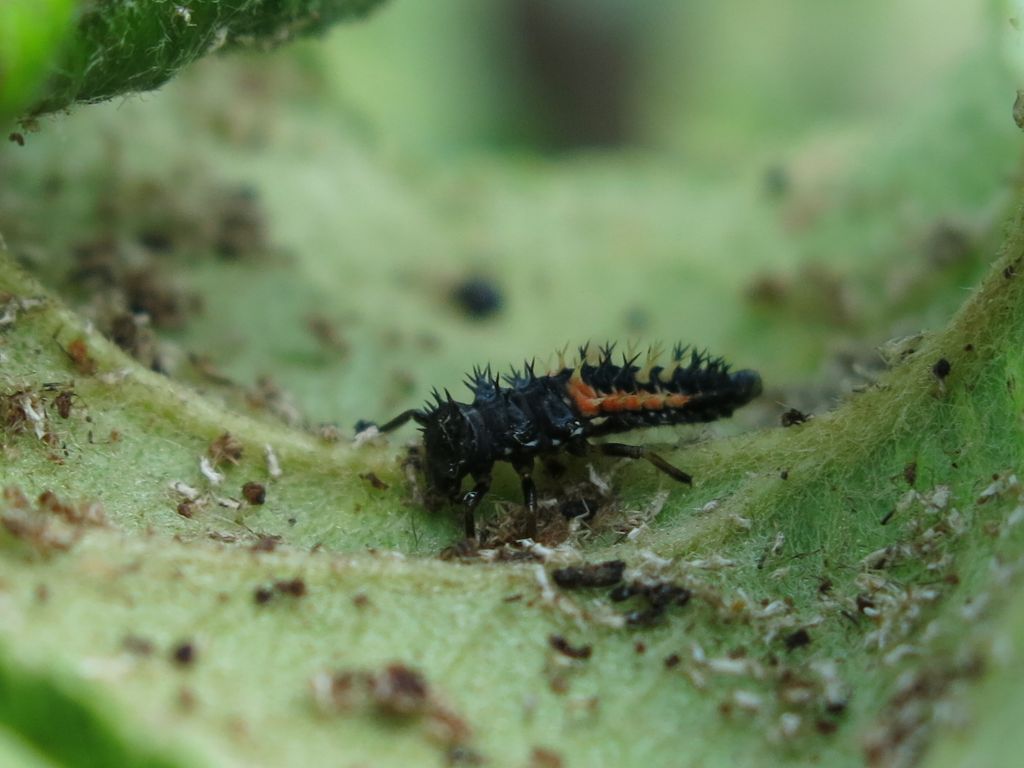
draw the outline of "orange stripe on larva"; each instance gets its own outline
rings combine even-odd
[[[568,386],[568,393],[573,400],[580,413],[585,416],[595,416],[600,413],[603,399],[598,396],[595,390],[584,382],[581,378],[574,377],[570,379]]]
[[[592,417],[604,413],[614,413],[626,411],[635,412],[647,410],[659,411],[664,409],[682,408],[693,398],[688,395],[673,393],[632,393],[619,390],[603,396],[580,378],[575,377],[569,380],[567,391],[582,416]]]
[[[607,396],[600,403],[600,410],[605,413],[613,413],[622,410],[621,398],[614,396]]]
[[[638,411],[642,409],[642,400],[640,396],[633,394],[618,391],[604,398],[600,405],[602,412]]]

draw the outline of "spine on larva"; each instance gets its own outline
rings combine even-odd
[[[677,344],[667,366],[660,363],[661,353],[655,348],[649,350],[643,365],[639,364],[641,355],[623,355],[621,365],[612,361],[614,345],[607,345],[594,354],[586,347],[581,348],[579,361],[574,368],[564,368],[561,375],[566,378],[566,391],[579,413],[586,418],[648,414],[645,423],[660,424],[707,421],[730,415],[732,411],[761,393],[761,377],[755,371],[745,370],[733,373],[722,359]]]

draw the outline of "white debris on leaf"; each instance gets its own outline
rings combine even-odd
[[[518,539],[517,544],[526,551],[536,556],[543,562],[548,562],[555,553],[555,550],[539,543],[530,538]]]
[[[699,514],[709,514],[717,509],[720,505],[720,501],[717,499],[712,499],[701,506],[693,509]]]
[[[792,739],[797,735],[800,729],[802,722],[801,716],[795,713],[788,712],[782,714],[779,719],[779,724],[778,729],[781,736],[786,739]]]
[[[208,457],[204,456],[199,459],[199,467],[201,472],[212,485],[220,485],[225,479],[225,475],[216,470],[212,465]]]
[[[922,497],[922,501],[928,506],[938,510],[945,509],[948,504],[951,497],[951,492],[949,486],[945,485],[938,485],[928,494]]]
[[[634,541],[644,533],[649,530],[648,523],[657,517],[663,510],[669,496],[669,491],[662,490],[652,496],[645,509],[628,512],[625,517],[623,524],[615,528],[619,533],[624,534],[629,541]]]
[[[592,485],[603,495],[607,496],[611,494],[611,487],[607,481],[600,476],[595,468],[592,464],[588,464],[588,478]]]
[[[541,591],[541,599],[546,602],[553,603],[558,596],[552,585],[547,573],[543,566],[539,565],[534,565],[534,575]]]
[[[376,425],[372,425],[357,433],[354,438],[354,445],[356,448],[360,448],[374,441],[382,434]]]
[[[890,567],[899,561],[912,556],[913,553],[907,544],[900,543],[887,546],[874,551],[862,558],[859,563],[860,567],[865,570],[880,570]]]
[[[974,622],[981,618],[988,606],[990,599],[988,593],[982,593],[966,603],[959,611],[963,619],[968,622]]]
[[[683,565],[693,569],[710,570],[718,570],[735,567],[738,563],[734,560],[717,554],[713,554],[705,558],[699,558],[682,562]]]
[[[583,629],[587,626],[588,620],[614,629],[622,629],[625,625],[625,619],[621,614],[610,610],[587,612],[581,609],[574,601],[555,590],[544,566],[536,563],[533,569],[535,579],[540,589],[540,600],[565,614],[574,621],[579,628]]]
[[[785,531],[778,530],[769,549],[769,554],[773,557],[780,555],[784,547],[786,539]]]
[[[626,535],[627,540],[631,542],[636,541],[642,534],[648,530],[647,523],[643,523],[638,526],[631,529]]]
[[[849,694],[846,685],[839,675],[837,662],[831,660],[821,660],[810,663],[812,670],[817,674],[822,685],[826,706],[831,709],[837,710],[845,707],[849,698]]]
[[[705,665],[708,670],[718,674],[736,676],[747,675],[752,671],[751,664],[747,659],[741,658],[718,657],[707,660]]]
[[[28,393],[23,393],[16,401],[26,419],[32,423],[35,435],[41,440],[44,439],[46,432],[45,423],[46,419],[45,414],[42,410],[36,410],[33,394]]]
[[[1024,505],[1019,505],[1006,517],[1005,524],[1001,532],[1002,537],[1008,535],[1011,529],[1019,525],[1022,520],[1024,520]]]
[[[737,690],[732,693],[732,701],[737,707],[746,711],[755,713],[760,711],[763,706],[763,697],[759,694],[755,692],[744,690]]]
[[[99,374],[96,377],[100,382],[108,386],[114,386],[120,384],[132,376],[132,370],[128,368],[122,368],[111,371],[107,371]]]
[[[691,646],[691,657],[694,662],[701,665],[705,664],[707,660],[706,654],[702,646],[697,643],[693,643]]]
[[[897,664],[907,657],[912,656],[920,655],[922,649],[908,644],[902,644],[897,646],[883,656],[883,663],[888,666],[892,666]]]
[[[789,606],[784,600],[776,600],[771,602],[763,607],[758,607],[752,610],[751,614],[754,618],[763,619],[785,614],[791,610]]]
[[[739,529],[748,531],[752,529],[753,525],[752,520],[737,513],[733,512],[728,514],[728,520],[735,525]]]
[[[658,517],[664,508],[669,497],[669,491],[665,490],[661,490],[653,496],[645,511],[650,521]]]
[[[672,560],[661,556],[650,550],[643,549],[638,554],[644,565],[658,569],[662,569],[666,568],[672,564]]]
[[[182,496],[189,501],[194,501],[198,499],[201,491],[181,481],[173,481],[169,483],[169,487],[176,493]]]
[[[26,311],[42,306],[46,300],[39,298],[11,298],[0,306],[0,327],[11,325],[16,321],[19,314]],[[0,247],[2,247],[2,240],[0,240]]]
[[[283,474],[277,454],[271,444],[268,443],[264,445],[264,453],[266,461],[268,475],[273,479],[279,479]]]

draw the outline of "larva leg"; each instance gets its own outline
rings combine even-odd
[[[475,486],[462,497],[465,533],[466,538],[471,540],[476,538],[474,511],[491,487],[491,477],[489,473],[479,477],[474,477]]]
[[[527,535],[535,541],[537,534],[537,500],[536,487],[532,477],[533,461],[532,458],[528,463],[515,465],[515,469],[520,478],[524,501],[528,511],[528,524]]]
[[[421,423],[426,415],[421,409],[409,409],[377,428],[382,433],[389,432],[402,426],[411,419]],[[374,422],[360,420],[355,426],[356,433],[360,432],[372,426],[376,426]]]
[[[618,443],[604,443],[596,447],[603,455],[636,459],[645,459],[658,469],[678,481],[692,486],[692,477],[671,464],[659,455],[643,446],[637,446]]]

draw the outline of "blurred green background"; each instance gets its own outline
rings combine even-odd
[[[227,53],[205,59],[162,90],[40,119],[41,130],[1,155],[0,225],[15,255],[80,307],[96,296],[70,279],[97,243],[114,243],[114,260],[161,267],[181,306],[155,328],[170,344],[163,369],[184,379],[203,381],[182,359],[197,354],[247,386],[271,374],[310,421],[352,422],[416,404],[433,385],[454,387],[475,363],[503,365],[593,338],[695,343],[764,371],[772,399],[822,409],[859,377],[850,368],[881,365],[873,349],[887,339],[943,322],[961,298],[943,288],[975,280],[986,262],[977,245],[1006,200],[1016,128],[1006,115],[1012,80],[1001,56],[1008,26],[990,4],[867,3],[841,7],[792,0],[773,4],[451,0],[389,3],[366,19],[273,52]],[[497,292],[502,307],[485,321],[462,314],[452,295],[464,281],[481,279]],[[259,268],[217,250],[218,216],[242,218],[243,255],[258,253]],[[112,320],[93,301],[90,314],[108,334]]]
[[[841,5],[785,0],[773,4],[604,0],[491,0],[444,0],[428,4],[394,2],[365,26],[338,28],[329,41],[327,74],[331,87],[376,134],[426,153],[507,150],[550,155],[590,149],[631,149],[667,153],[682,167],[725,178],[823,132],[839,141],[891,122],[923,93],[937,90],[966,54],[991,42],[991,11],[986,3],[935,4],[917,0],[896,4],[875,2]]]

